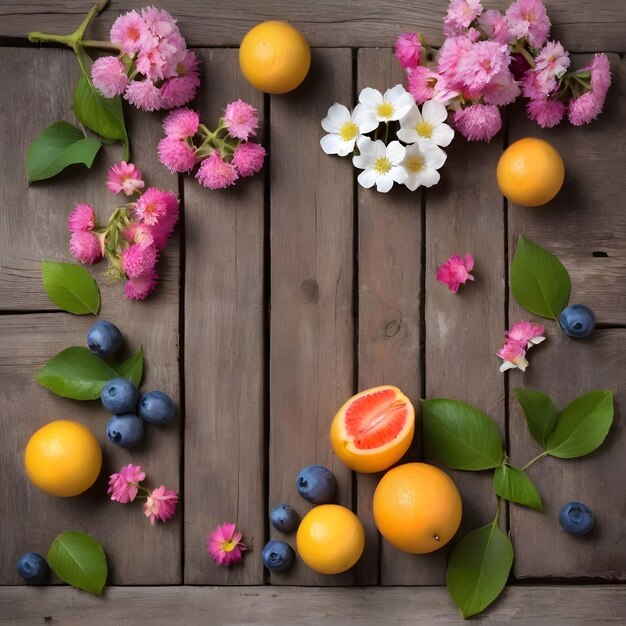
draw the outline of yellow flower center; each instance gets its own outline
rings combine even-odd
[[[356,123],[350,121],[343,124],[340,129],[339,135],[343,141],[347,142],[355,139],[358,134],[359,129]]]
[[[373,168],[378,174],[384,174],[390,171],[391,167],[391,163],[387,157],[380,157],[375,160]]]
[[[385,118],[390,118],[394,112],[394,108],[392,104],[388,102],[384,102],[377,106],[377,113],[378,117]]]
[[[404,165],[407,170],[412,173],[417,173],[423,170],[425,165],[425,162],[423,157],[419,155],[410,155],[405,161]]]
[[[433,129],[432,125],[428,122],[423,120],[416,125],[416,131],[421,137],[428,138],[432,136]]]
[[[224,540],[221,545],[220,548],[226,552],[230,552],[237,546],[237,542],[236,542],[232,540]]]

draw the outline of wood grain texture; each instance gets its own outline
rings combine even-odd
[[[402,626],[459,625],[465,623],[443,587],[426,587],[410,589],[403,587],[335,588],[269,587],[180,587],[110,587],[105,590],[103,599],[65,587],[57,588],[0,587],[0,604],[3,610],[3,618],[14,624],[30,625],[44,620],[66,624],[85,623],[85,615],[93,623],[170,625],[182,621],[190,626],[208,624],[236,626],[252,624],[297,625],[328,623],[338,626],[376,626],[382,622]],[[593,586],[547,586],[508,586],[498,600],[481,615],[472,618],[471,624],[518,624],[534,626],[608,624],[621,624],[626,618],[626,586],[613,585]]]
[[[599,329],[586,341],[571,340],[560,331],[556,322],[534,318],[546,326],[547,342],[530,355],[530,366],[524,375],[517,371],[510,374],[510,388],[522,387],[540,390],[550,394],[561,409],[577,396],[593,389],[612,389],[615,393],[616,412],[614,425],[605,443],[593,455],[574,460],[544,459],[529,470],[541,493],[544,504],[544,514],[510,506],[511,531],[516,547],[515,576],[520,577],[597,577],[612,580],[624,580],[624,517],[626,513],[626,500],[623,487],[614,477],[623,475],[625,466],[624,449],[623,409],[626,333],[623,329]],[[518,235],[523,234],[556,254],[568,270],[572,280],[572,302],[584,303],[594,308],[599,322],[625,323],[626,221],[623,214],[625,152],[624,147],[624,63],[613,57],[614,84],[609,92],[606,107],[600,118],[588,126],[577,128],[564,124],[550,132],[531,127],[519,114],[511,121],[511,140],[529,134],[544,137],[556,146],[565,161],[566,183],[556,199],[547,206],[536,209],[509,206],[509,251],[514,252]],[[572,499],[585,502],[593,509],[597,521],[594,533],[584,537],[572,537],[561,530],[558,520],[559,509]],[[513,461],[521,466],[541,451],[530,436],[516,399],[510,394],[510,448]],[[510,321],[533,318],[511,296],[509,311]],[[607,252],[607,257],[593,257],[593,251]],[[579,65],[586,61],[578,57],[575,62]]]
[[[504,378],[498,370],[499,362],[494,353],[503,339],[505,324],[504,218],[502,197],[496,186],[495,168],[502,149],[502,132],[488,144],[465,141],[458,133],[447,151],[448,159],[441,171],[441,182],[426,192],[426,300],[425,304],[426,398],[448,397],[472,404],[488,414],[497,422],[504,438]],[[492,520],[495,513],[495,500],[491,487],[492,472],[471,472],[449,471],[463,497],[463,519],[457,538]],[[455,295],[435,280],[436,268],[454,254],[463,255],[471,252],[475,259],[474,282],[467,282]],[[445,580],[445,560],[449,549],[445,548],[422,560],[403,558],[403,580],[443,584]],[[390,583],[399,582],[399,568],[389,567]],[[424,455],[428,460],[428,450],[424,448]]]
[[[35,370],[58,352],[72,345],[85,345],[87,328],[94,322],[94,317],[58,313],[29,316],[4,316],[0,318],[3,374],[0,386],[5,418],[0,422],[1,436],[7,450],[16,451],[15,456],[2,456],[3,475],[16,477],[18,488],[4,481],[1,499],[9,504],[2,510],[1,536],[2,554],[17,554],[34,547],[44,551],[58,533],[75,527],[92,533],[103,543],[111,564],[110,582],[121,584],[172,584],[181,582],[181,531],[180,516],[152,528],[143,515],[140,504],[123,507],[106,498],[106,476],[131,461],[145,467],[151,487],[163,483],[172,489],[179,489],[180,439],[180,419],[165,429],[149,428],[139,447],[126,451],[105,440],[105,427],[109,417],[99,402],[83,403],[61,399],[34,383]],[[2,309],[54,309],[41,287],[40,262],[43,258],[72,262],[68,249],[67,216],[75,202],[92,202],[101,220],[107,220],[117,201],[104,185],[106,168],[121,157],[120,146],[107,146],[91,171],[73,169],[56,178],[27,188],[20,159],[12,153],[24,154],[25,146],[39,130],[71,109],[71,87],[76,77],[71,52],[14,49],[0,51],[5,72],[2,93],[5,108],[16,106],[29,122],[23,132],[19,124],[4,124],[5,140],[0,150],[6,150],[14,142],[11,155],[4,153],[5,176],[9,176],[13,184],[2,186],[1,239],[2,269],[0,289]],[[106,284],[101,277],[104,262],[94,269],[101,290],[102,304],[100,316],[118,325],[124,336],[128,351],[144,346],[146,371],[142,390],[162,389],[179,402],[178,328],[179,243],[177,234],[169,243],[158,264],[160,279],[156,292],[145,302],[125,300],[122,283]],[[52,419],[75,418],[90,425],[103,446],[105,460],[100,480],[86,495],[64,500],[40,493],[27,481],[22,469],[22,455],[27,440],[36,429]],[[177,189],[155,157],[160,130],[159,116],[133,112],[127,122],[135,159],[148,185]],[[14,568],[4,568],[0,576],[2,583],[18,583]],[[43,99],[39,90],[49,75],[56,77],[49,94]]]
[[[185,582],[191,584],[257,584],[263,581],[261,550],[264,539],[265,504],[263,496],[263,245],[264,229],[263,174],[238,181],[236,186],[220,192],[201,187],[193,177],[184,177],[186,274],[185,281],[185,485],[187,494],[185,517]],[[200,51],[203,64],[203,81],[211,87],[201,91],[196,105],[204,123],[214,129],[227,102],[240,98],[254,105],[263,120],[263,96],[245,82],[238,69],[237,52],[232,50]],[[206,552],[207,534],[224,521],[237,521],[248,542],[254,541],[255,549],[248,554],[241,566],[226,568],[215,565]]]
[[[583,127],[573,127],[566,120],[554,129],[542,130],[519,109],[512,111],[509,138],[510,143],[525,136],[541,137],[553,144],[564,159],[566,175],[564,186],[554,200],[543,207],[529,208],[511,205],[509,209],[509,243],[512,255],[520,234],[547,248],[560,259],[570,274],[572,282],[571,303],[583,302],[593,309],[599,323],[626,324],[626,291],[623,286],[626,279],[626,215],[623,209],[626,192],[626,138],[623,129],[626,122],[626,62],[611,54],[613,84],[608,93],[605,108],[598,119]],[[591,56],[574,56],[573,65],[582,66],[590,60]]]
[[[358,187],[358,262],[359,306],[358,391],[383,384],[397,385],[411,399],[416,411],[416,434],[411,448],[403,461],[415,460],[421,453],[419,416],[420,412],[419,400],[422,395],[420,365],[420,307],[422,232],[422,195],[397,186],[386,194]],[[367,552],[358,567],[359,583],[372,584],[378,581],[378,561],[380,537],[372,518],[373,495],[381,474],[357,474],[358,494],[358,513],[366,528]],[[357,95],[362,88],[369,86],[382,92],[405,79],[403,73],[390,49],[365,49],[359,51],[358,62]],[[388,543],[383,542],[383,552],[396,551]]]
[[[353,392],[353,325],[352,298],[353,264],[353,173],[350,161],[330,158],[322,153],[319,142],[323,132],[319,124],[331,103],[351,101],[352,61],[349,49],[314,52],[311,72],[302,88],[291,94],[271,97],[271,229],[270,416],[270,450],[269,508],[286,501],[303,515],[312,507],[296,492],[296,476],[304,466],[320,463],[335,472],[338,482],[337,503],[351,507],[351,472],[333,454],[329,439],[330,424],[336,411]],[[338,576],[316,575],[299,560],[289,574],[272,574],[272,583],[311,584],[349,584],[353,579],[353,572]]]
[[[404,3],[382,4],[374,0],[362,0],[357,6],[350,0],[291,0],[249,0],[243,9],[227,0],[211,0],[210,9],[195,0],[164,0],[158,5],[173,14],[189,44],[196,46],[237,46],[247,31],[258,22],[270,19],[287,20],[303,31],[312,46],[321,47],[391,47],[398,33],[413,29],[422,32],[429,44],[439,46],[443,42],[442,24],[449,0],[414,0]],[[598,0],[594,3],[566,0],[544,0],[553,26],[553,36],[571,51],[605,51],[622,52],[626,50],[626,11],[623,3],[612,0]],[[60,5],[50,1],[19,3],[14,0],[0,0],[0,37],[25,37],[28,31],[35,30],[64,34],[76,28],[93,3],[89,0],[69,0]],[[110,26],[119,13],[137,8],[131,0],[120,0],[112,3],[102,16],[97,19],[89,32],[94,39],[107,39]],[[491,0],[485,3],[488,8],[506,9],[511,3],[507,0]]]

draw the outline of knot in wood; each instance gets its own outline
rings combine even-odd
[[[316,304],[319,300],[319,288],[318,284],[316,280],[311,278],[304,281],[301,285],[301,292],[304,298],[307,303]]]
[[[398,334],[402,326],[401,320],[394,320],[389,322],[385,330],[385,335],[389,338],[393,337]]]

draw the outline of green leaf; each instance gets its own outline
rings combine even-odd
[[[464,618],[480,613],[498,597],[506,584],[512,565],[514,553],[512,543],[496,524],[491,524],[470,532],[454,546],[450,554],[447,571],[447,587],[452,598],[459,608]]]
[[[562,310],[568,305],[571,286],[569,274],[559,260],[551,253],[520,235],[511,267],[511,289],[516,299],[520,305],[530,312],[540,316],[557,320]]]
[[[139,350],[125,361],[120,364],[117,368],[121,376],[130,380],[137,387],[139,387],[142,378],[143,370],[143,347],[140,346]]]
[[[97,153],[102,145],[100,141],[90,138],[86,138],[81,130],[65,121],[60,121],[49,126],[37,135],[33,142],[29,146],[26,157],[26,167],[28,183],[51,178],[70,165],[81,163],[90,168]]]
[[[559,415],[557,423],[548,441],[546,450],[550,455],[560,458],[574,458],[586,455],[598,448],[606,437],[613,421],[614,408],[613,403],[613,393],[609,390],[596,390],[579,397],[569,404]]]
[[[503,462],[504,454],[502,442],[497,425],[491,418],[473,406],[458,401],[447,399],[422,400],[422,417],[425,454],[452,468],[466,470],[482,470],[498,467]]]
[[[100,357],[83,347],[71,347],[62,351],[47,362],[38,372],[36,378],[37,382],[59,396],[79,400],[91,400],[99,398],[102,388],[109,380],[120,376],[119,371]]]
[[[72,586],[97,595],[101,594],[107,578],[108,570],[105,554],[100,544],[90,536],[84,533],[76,531],[67,531],[60,534],[53,542],[47,554],[47,561],[52,570],[65,582]]]
[[[504,464],[495,469],[493,481],[493,488],[496,494],[510,501],[542,511],[542,505],[540,495],[535,485],[525,472],[508,464]]]
[[[536,391],[518,388],[515,391],[516,398],[524,413],[530,433],[533,437],[545,450],[548,439],[555,427],[558,417],[558,410],[553,401],[547,394]]]
[[[125,126],[121,98],[117,96],[113,98],[106,98],[96,90],[91,81],[90,72],[92,60],[82,47],[77,46],[76,53],[83,73],[78,82],[74,94],[74,109],[76,116],[80,122],[103,137],[109,139],[127,141],[127,134]]]
[[[76,264],[48,261],[42,261],[42,280],[45,291],[53,303],[63,310],[76,314],[97,314],[100,306],[100,295],[98,286],[95,280],[86,269]]]

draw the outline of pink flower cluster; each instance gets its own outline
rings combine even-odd
[[[108,492],[112,500],[125,504],[134,501],[140,491],[144,492],[146,500],[143,506],[145,516],[150,518],[150,522],[153,526],[158,519],[165,523],[173,516],[178,502],[178,495],[176,491],[168,490],[163,484],[152,490],[142,487],[140,484],[147,476],[140,466],[129,464],[116,473],[110,475]]]
[[[446,262],[439,266],[436,272],[436,280],[446,285],[451,292],[456,293],[460,285],[465,283],[469,280],[474,282],[474,278],[469,272],[474,268],[474,259],[472,255],[468,253],[462,258],[457,255],[450,257]]]
[[[509,369],[516,368],[520,369],[524,372],[528,364],[526,353],[530,348],[544,341],[546,337],[542,334],[545,332],[544,326],[526,321],[518,321],[507,331],[505,331],[505,345],[496,353],[503,361],[499,371],[503,372]]]
[[[164,121],[163,126],[166,136],[159,142],[158,149],[159,160],[172,172],[190,172],[199,163],[195,176],[200,184],[211,189],[221,189],[231,186],[241,177],[251,176],[262,169],[266,153],[265,149],[259,144],[248,140],[256,134],[259,123],[257,111],[253,106],[240,100],[228,104],[216,130],[212,132],[200,121],[199,115],[186,107],[171,112]]]
[[[514,102],[520,94],[529,99],[526,107],[529,117],[543,127],[553,127],[562,120],[566,111],[570,122],[579,125],[590,122],[601,112],[611,80],[608,58],[603,54],[597,54],[590,65],[578,71],[569,72],[570,57],[559,42],[548,40],[551,25],[543,0],[515,0],[504,13],[494,10],[484,10],[480,0],[451,0],[444,22],[445,40],[437,55],[425,47],[417,33],[406,33],[397,37],[395,55],[408,75],[408,90],[419,104],[431,99],[443,102],[452,111],[455,127],[469,140],[490,141],[501,128],[502,120],[499,108]]]
[[[122,162],[109,168],[107,186],[115,194],[124,193],[127,197],[139,192],[137,199],[115,209],[106,226],[98,227],[93,207],[85,203],[77,204],[68,217],[68,229],[71,233],[70,252],[78,260],[87,264],[93,264],[106,256],[109,263],[107,277],[114,279],[126,279],[124,292],[128,299],[144,299],[153,291],[157,283],[156,263],[174,229],[179,217],[178,200],[172,192],[149,188],[142,192],[145,184],[139,171],[134,164]]]
[[[210,533],[207,542],[207,550],[211,558],[218,564],[224,566],[228,566],[239,561],[243,558],[243,552],[247,550],[247,545],[242,541],[243,537],[242,533],[237,531],[235,523],[225,523],[222,525],[218,525],[214,531]]]
[[[105,97],[110,98],[122,94],[127,101],[144,111],[174,108],[186,104],[194,98],[200,82],[199,61],[194,53],[189,51],[174,19],[167,11],[147,6],[139,12],[133,10],[118,17],[111,28],[110,41],[120,48],[120,55],[103,57],[94,62],[91,69],[91,77],[94,85]]]

